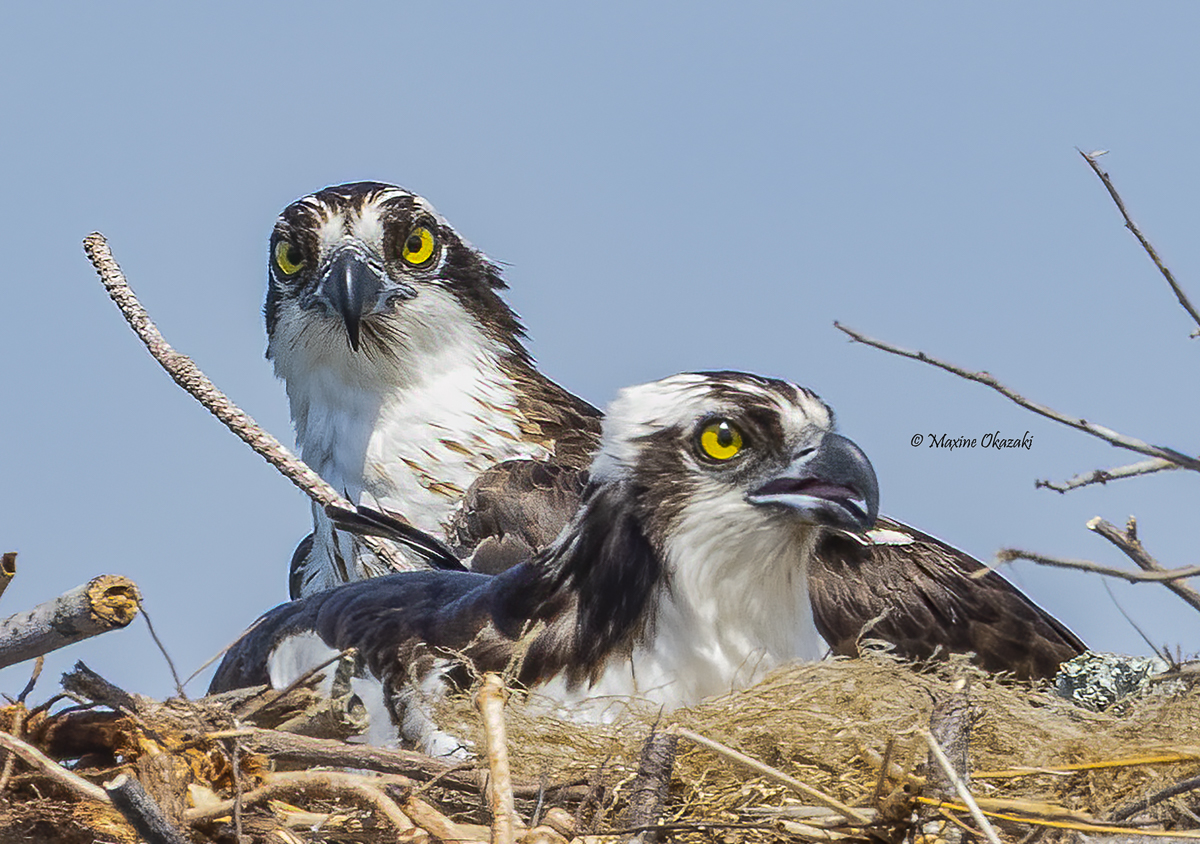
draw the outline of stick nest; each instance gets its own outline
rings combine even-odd
[[[538,814],[538,831],[518,830],[518,841],[628,840],[592,837],[619,830],[643,744],[651,731],[677,725],[729,746],[872,817],[869,829],[854,826],[773,780],[681,738],[662,818],[668,840],[736,842],[827,840],[910,840],[930,818],[973,826],[966,811],[928,806],[941,798],[924,782],[931,777],[920,731],[928,729],[935,707],[967,682],[970,788],[1004,840],[1018,840],[1041,826],[1043,842],[1065,840],[1077,829],[1108,825],[1121,807],[1136,830],[1200,836],[1200,800],[1192,790],[1139,809],[1134,803],[1200,773],[1200,697],[1191,691],[1142,697],[1117,715],[1082,710],[1040,688],[983,675],[961,659],[922,669],[875,656],[787,667],[751,689],[668,714],[631,705],[612,726],[581,725],[546,715],[541,701],[513,698],[505,710],[517,813],[529,825]],[[268,693],[161,703],[132,695],[121,707],[77,706],[53,715],[14,704],[0,710],[0,730],[16,735],[93,783],[124,773],[137,778],[191,841],[233,842],[236,822],[228,801],[242,792],[241,829],[248,840],[280,842],[488,839],[484,765],[456,766],[398,751],[385,765],[360,746],[280,732],[272,727],[330,720],[309,688],[261,707]],[[80,799],[43,771],[16,761],[0,793],[0,842],[137,841],[137,835],[111,806]],[[441,706],[441,725],[482,749],[486,737],[466,695]],[[313,747],[363,754],[334,775],[314,774]]]

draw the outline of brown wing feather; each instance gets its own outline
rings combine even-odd
[[[551,543],[578,508],[587,477],[586,471],[552,462],[535,460],[509,460],[498,464],[483,473],[467,491],[462,507],[451,522],[447,534],[460,553],[474,553],[471,563],[472,570],[495,574],[528,559]]]
[[[810,591],[818,629],[837,655],[857,655],[861,638],[881,639],[894,645],[896,654],[911,659],[926,659],[938,654],[975,652],[975,662],[987,671],[1008,671],[1023,679],[1053,677],[1060,663],[1081,653],[1087,646],[1065,626],[1036,605],[1000,575],[992,571],[976,579],[969,575],[986,567],[981,562],[935,538],[882,516],[876,527],[905,534],[913,540],[906,544],[867,544],[846,534],[831,534],[822,543],[810,574]]]

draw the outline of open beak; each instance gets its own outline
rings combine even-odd
[[[801,453],[781,472],[767,481],[748,495],[747,499],[751,504],[783,506],[796,511],[805,522],[841,528],[862,533],[873,527],[878,513],[879,494],[877,478],[867,457],[853,441],[836,434],[826,434],[818,448]]]
[[[344,323],[350,345],[355,352],[360,348],[361,324],[366,317],[387,312],[397,300],[415,298],[416,290],[409,285],[394,282],[355,249],[346,247],[333,256],[319,282],[312,303],[321,306],[328,312],[340,315]]]

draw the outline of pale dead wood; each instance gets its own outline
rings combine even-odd
[[[1064,493],[1090,485],[1101,484],[1126,478],[1146,475],[1180,468],[1177,464],[1154,458],[1110,469],[1098,469],[1075,476],[1061,483],[1044,480],[1035,480],[1035,488],[1044,488]]]
[[[311,771],[274,774],[263,786],[241,795],[242,805],[254,805],[288,792],[303,791],[308,794],[353,797],[366,802],[388,819],[398,832],[404,832],[413,828],[415,823],[393,803],[380,789],[388,781],[355,774]],[[189,824],[203,823],[233,812],[236,801],[231,799],[187,810],[184,817]]]
[[[1182,468],[1200,471],[1200,460],[1189,456],[1170,448],[1152,445],[1141,440],[1121,434],[1109,428],[1061,413],[1049,407],[1026,398],[1004,384],[987,372],[973,372],[933,357],[922,351],[911,351],[870,337],[835,321],[834,326],[856,341],[895,355],[927,363],[963,378],[989,387],[1017,404],[1042,416],[1088,434],[1118,447],[1170,462]]]
[[[508,695],[501,675],[489,671],[484,677],[483,682],[475,697],[475,705],[480,714],[484,730],[486,751],[490,774],[487,790],[488,799],[493,818],[491,837],[492,844],[512,844],[515,840],[515,809],[503,711]]]
[[[87,638],[127,626],[137,614],[140,597],[136,585],[125,577],[112,575],[102,575],[28,611],[13,615],[0,622],[0,668],[40,656]]]
[[[84,249],[109,295],[151,354],[176,383],[195,398],[230,430],[320,505],[332,504],[353,509],[353,505],[235,404],[186,356],[176,351],[169,345],[131,289],[102,234],[95,232],[84,238]],[[362,537],[361,541],[375,554],[390,564],[394,563],[393,556],[383,542],[373,537]]]
[[[825,806],[838,812],[850,822],[859,826],[868,826],[871,822],[866,815],[834,798],[778,770],[729,747],[681,726],[671,726],[670,731],[730,760],[736,762]]]
[[[74,792],[82,798],[106,804],[111,802],[106,792],[101,788],[68,771],[37,749],[22,740],[4,732],[0,732],[0,747],[12,752],[27,764]]]
[[[1087,524],[1088,529],[1094,531],[1117,547],[1146,572],[1162,572],[1167,571],[1159,562],[1146,552],[1137,536],[1136,519],[1131,515],[1124,533],[1111,523],[1098,517],[1091,519]],[[1195,609],[1200,610],[1200,593],[1178,580],[1166,580],[1163,584]]]
[[[959,777],[951,763],[937,741],[929,731],[921,729],[920,734],[925,740],[929,747],[931,754],[946,777],[952,784],[956,793],[968,808],[977,825],[991,844],[1001,844],[1000,840],[991,824],[981,811],[963,780]]]
[[[0,558],[0,595],[1,597],[15,576],[17,568],[16,562],[18,557],[16,552],[5,552]]]
[[[1200,315],[1150,242],[1132,220],[1122,199],[1112,182],[1110,176],[1097,163],[1098,158],[1105,153],[1101,151],[1088,153],[1078,150],[1084,159],[1102,182],[1123,217],[1126,226],[1136,238],[1170,286],[1180,304],[1193,320],[1200,326]],[[1193,337],[1197,336],[1200,332],[1193,332]]]
[[[400,800],[400,806],[416,825],[430,833],[436,838],[448,842],[473,842],[486,840],[490,831],[486,828],[468,824],[461,824],[452,820],[425,801],[410,794]]]
[[[186,839],[168,820],[159,806],[138,781],[124,774],[120,774],[111,781],[104,784],[104,790],[110,798],[113,805],[130,823],[142,838],[149,844],[186,844]]]

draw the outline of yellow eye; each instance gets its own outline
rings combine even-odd
[[[740,432],[729,420],[714,420],[706,425],[701,431],[699,439],[700,447],[704,454],[713,459],[720,461],[725,461],[734,457],[742,451],[744,443]]]
[[[436,242],[433,232],[425,226],[418,226],[411,231],[404,243],[401,254],[403,260],[413,266],[419,266],[428,262],[434,254]]]
[[[289,276],[293,275],[303,268],[305,262],[300,249],[290,242],[285,240],[281,240],[275,245],[274,256],[276,264],[283,274]]]

